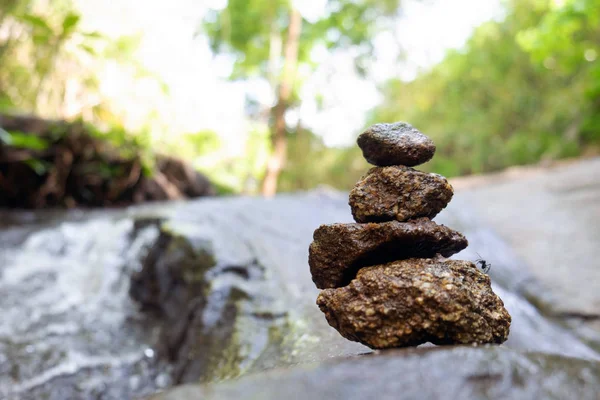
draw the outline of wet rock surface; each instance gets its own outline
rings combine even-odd
[[[433,219],[450,201],[453,195],[453,190],[447,179],[440,175],[421,172],[405,166],[373,167],[356,185],[349,195],[349,201],[354,219],[359,223],[397,220],[402,222],[411,219],[422,217]]]
[[[399,122],[395,123],[382,123],[373,125],[358,137],[357,142],[363,153],[364,158],[370,163],[377,166],[387,166],[394,165],[415,166],[429,161],[433,156],[436,150],[435,145],[431,139],[424,135],[411,125],[404,122]]]
[[[434,257],[438,254],[448,257],[467,247],[468,243],[463,235],[447,227],[438,224],[426,218],[405,222],[391,221],[382,223],[354,224],[346,224],[342,223],[323,225],[314,232],[314,240],[309,249],[309,264],[313,280],[318,288],[332,288],[346,285],[353,279],[360,268],[401,259]]]
[[[503,343],[508,337],[511,318],[502,301],[492,290],[489,276],[479,271],[475,265],[467,261],[435,259],[410,259],[361,269],[355,279],[346,287],[322,290],[316,302],[325,315],[329,323],[347,339],[360,342],[374,349],[413,346],[429,342],[437,345],[480,343]]]
[[[142,310],[154,314],[161,322],[154,348],[160,357],[172,363],[170,379],[176,384],[190,382],[218,380],[235,377],[245,371],[242,365],[251,366],[259,358],[262,352],[279,351],[281,342],[275,333],[287,325],[287,312],[279,304],[277,287],[267,280],[264,267],[254,259],[243,262],[229,262],[223,258],[219,261],[213,248],[212,231],[204,224],[193,225],[179,220],[167,222],[151,219],[146,229],[159,228],[159,234],[142,261],[142,268],[132,276],[129,294],[140,305]],[[253,326],[252,330],[241,333],[245,326]],[[146,225],[145,220],[138,220],[138,225]]]
[[[598,245],[600,238],[600,156],[587,159],[571,160],[559,166],[514,168],[502,174],[462,179],[462,198],[473,205],[473,222],[494,230],[514,253],[523,268],[528,270],[544,288],[528,286],[529,292],[526,296],[548,315],[579,329],[585,337],[594,337],[600,330],[600,291],[597,286],[600,281],[600,262],[598,258]],[[504,251],[496,246],[488,246],[488,257],[502,259]],[[600,341],[593,339],[589,342],[600,351]],[[588,335],[587,330],[596,330]]]
[[[538,353],[524,353],[497,346],[487,346],[476,348],[465,347],[392,350],[371,355],[350,357],[284,370],[271,371],[260,375],[248,376],[236,381],[207,386],[188,385],[151,397],[151,400],[217,400],[251,398],[270,399],[346,399],[350,400],[377,399],[504,399],[508,400],[567,399],[596,400],[600,383],[600,363],[596,362]]]
[[[317,225],[352,221],[345,193],[318,191],[305,194],[281,195],[269,200],[257,198],[224,198],[138,207],[120,211],[34,212],[0,214],[2,222],[10,221],[0,229],[0,344],[0,398],[9,400],[50,399],[116,400],[142,398],[160,390],[173,390],[173,396],[189,387],[204,393],[204,385],[169,389],[181,382],[212,382],[207,399],[236,384],[225,379],[247,376],[243,390],[236,398],[276,395],[289,388],[290,398],[319,398],[319,392],[339,398],[381,398],[398,398],[399,393],[415,398],[459,398],[473,388],[476,398],[504,398],[541,398],[552,389],[558,398],[586,398],[584,393],[600,389],[594,376],[600,356],[572,331],[543,316],[523,295],[537,289],[526,268],[496,234],[474,218],[459,192],[437,220],[467,233],[483,254],[491,255],[493,286],[512,316],[510,338],[500,347],[482,347],[463,351],[461,347],[389,351],[395,363],[361,364],[363,358],[353,356],[372,352],[369,347],[347,340],[330,327],[315,303],[318,293],[306,264],[311,235]],[[173,293],[160,301],[142,296],[147,307],[129,298],[130,278],[144,270],[162,272],[176,283],[157,287],[174,288]],[[181,270],[173,266],[186,260],[172,254],[187,254],[198,261],[207,249],[215,262],[201,269],[205,284],[176,277]],[[158,252],[155,263],[147,259],[162,235],[170,239],[171,252]],[[197,310],[178,321],[172,311],[178,303],[182,310]],[[474,259],[474,251],[468,247],[459,256]],[[143,284],[141,293],[162,293]],[[540,352],[539,361],[531,361],[530,352]],[[197,308],[187,301],[205,299]],[[194,290],[203,286],[203,296]]]

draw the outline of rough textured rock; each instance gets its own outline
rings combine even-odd
[[[364,158],[370,163],[377,166],[385,166],[396,165],[415,166],[429,161],[433,156],[436,150],[435,145],[432,140],[420,132],[411,125],[404,122],[391,123],[393,124],[386,123],[376,124],[372,126],[358,137],[357,141],[358,145],[362,150]]]
[[[600,386],[600,366],[598,362],[544,354],[514,351],[503,346],[467,347],[453,347],[392,350],[364,356],[343,358],[319,364],[300,366],[290,369],[270,371],[260,375],[248,376],[236,381],[207,386],[187,385],[153,396],[153,400],[295,399],[343,399],[348,400],[381,399],[387,400],[398,399],[493,399],[512,400],[567,399],[596,400]]]
[[[409,124],[399,122],[392,124],[376,124],[358,137],[358,144],[368,162],[376,165],[356,184],[349,197],[352,214],[359,227],[338,224],[319,228],[315,232],[309,259],[313,280],[319,288],[327,288],[318,296],[317,303],[330,325],[346,338],[376,349],[412,346],[430,342],[438,345],[500,343],[507,341],[511,319],[501,299],[491,290],[491,280],[469,261],[446,261],[438,255],[447,257],[467,246],[467,241],[459,232],[432,224],[431,219],[447,206],[453,195],[453,189],[443,176],[415,171],[410,167],[427,161],[433,157],[435,146],[432,141]],[[410,229],[416,226],[426,229]]]
[[[349,201],[354,219],[358,222],[377,222],[394,220],[403,221],[420,217],[434,218],[449,203],[453,195],[453,190],[447,179],[440,175],[418,171],[408,167],[401,166],[373,167],[355,186],[350,193]]]
[[[467,261],[434,259],[410,259],[361,269],[355,279],[347,287],[323,290],[316,301],[329,323],[347,339],[360,342],[374,349],[413,346],[429,342],[439,345],[482,343],[503,343],[508,337],[511,319],[502,301],[492,290],[489,276],[479,271],[473,263]]]
[[[320,226],[314,233],[314,239],[309,249],[309,263],[313,281],[319,289],[345,286],[355,277],[358,270],[363,267],[380,264],[395,260],[417,257],[422,258],[433,257],[438,253],[446,257],[456,253],[467,247],[468,243],[463,235],[447,227],[438,224],[426,218],[422,218],[406,222],[391,221],[382,223],[354,224],[332,224]]]

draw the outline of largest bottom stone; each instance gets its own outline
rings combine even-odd
[[[511,319],[501,299],[492,291],[489,277],[477,269],[470,261],[446,260],[441,259],[409,259],[361,269],[355,279],[345,287],[323,290],[317,300],[317,304],[324,313],[330,325],[336,329],[346,338],[376,349],[413,346],[428,342],[438,344],[503,343],[508,337]]]

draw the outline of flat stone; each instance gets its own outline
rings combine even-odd
[[[372,126],[360,135],[357,140],[358,145],[362,150],[364,158],[370,163],[377,166],[383,166],[398,165],[413,166],[425,163],[433,157],[436,149],[435,145],[431,139],[417,130],[410,124],[403,122],[387,123],[376,124]]]
[[[317,300],[317,304],[325,314],[329,324],[347,339],[358,342],[375,349],[415,346],[429,342],[439,345],[501,343],[508,338],[511,318],[502,301],[492,290],[489,276],[478,270],[474,264],[468,261],[436,259],[409,259],[362,269],[347,287],[323,290]]]
[[[421,172],[405,166],[373,167],[355,186],[350,193],[349,201],[354,219],[358,222],[377,222],[394,220],[403,221],[420,217],[434,218],[449,203],[453,195],[453,190],[446,178],[437,174]]]
[[[309,247],[309,263],[313,281],[319,289],[332,288],[345,286],[355,277],[358,270],[363,267],[381,264],[395,260],[413,258],[428,258],[440,254],[447,257],[460,251],[467,247],[468,241],[462,234],[425,218],[405,222],[391,221],[387,222],[362,224],[354,223],[341,223],[322,225],[315,231],[313,236],[314,240]]]
[[[526,400],[539,399],[597,399],[600,388],[600,362],[532,352],[518,351],[502,346],[483,346],[477,347],[457,346],[453,347],[392,350],[361,356],[330,359],[326,362],[297,365],[290,368],[272,370],[210,385],[185,385],[152,396],[149,400],[200,400],[260,399],[265,400],[296,399],[336,399],[353,400],[376,399],[417,399],[440,400],[452,399],[471,400],[494,399]]]

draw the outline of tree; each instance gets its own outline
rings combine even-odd
[[[576,82],[581,86],[581,99],[585,99],[569,131],[572,136],[578,136],[581,141],[600,139],[600,4],[600,0],[567,0],[549,6],[549,10],[538,24],[522,31],[517,36],[517,40],[521,47],[530,54],[534,63],[551,69],[562,79],[567,79],[571,85]]]
[[[318,186],[324,185],[341,190],[347,190],[354,186],[369,167],[368,162],[362,157],[361,150],[356,146],[341,148],[327,147],[323,142],[322,138],[299,124],[289,138],[289,147],[295,151],[290,152],[285,168],[280,175],[279,190],[283,192],[290,192],[311,190]]]
[[[36,2],[27,0],[3,0],[0,4],[0,24],[6,28],[5,35],[0,41],[0,95],[4,100],[5,106],[12,106],[22,111],[36,112],[48,115],[60,108],[64,102],[66,81],[74,71],[74,57],[66,51],[66,44],[76,38],[79,45],[73,46],[78,51],[84,52],[92,39],[78,29],[80,16],[73,8],[69,1],[57,1],[52,9],[45,10],[41,7],[36,7]],[[55,111],[53,117],[58,117]]]
[[[0,24],[2,32],[0,36],[0,111],[27,113],[54,119],[70,119],[81,118],[88,122],[119,126],[121,122],[107,98],[101,94],[97,74],[107,65],[118,63],[125,68],[129,68],[135,76],[147,76],[158,80],[133,59],[139,41],[137,37],[123,36],[113,39],[96,32],[83,31],[81,24],[81,16],[72,0],[54,0],[50,3],[31,0],[0,0]]]
[[[443,61],[411,82],[392,80],[383,85],[384,102],[373,111],[372,122],[407,120],[434,139],[439,149],[432,161],[423,167],[450,176],[494,171],[513,165],[575,156],[598,145],[600,128],[600,70],[598,62],[600,29],[599,0],[565,0],[561,5],[551,0],[513,0],[508,2],[505,20],[486,22],[474,32],[464,49],[450,51]]]
[[[299,104],[298,91],[299,83],[295,78],[299,66],[314,68],[310,58],[311,50],[320,44],[331,50],[340,48],[357,50],[356,67],[363,72],[368,68],[368,61],[373,49],[371,39],[380,31],[389,27],[398,15],[400,0],[329,0],[322,16],[314,21],[304,18],[298,6],[303,4],[290,0],[229,0],[225,8],[209,12],[203,24],[214,52],[235,55],[234,67],[229,79],[244,79],[259,78],[266,79],[270,84],[275,100],[268,113],[271,133],[272,150],[262,184],[262,193],[269,197],[277,191],[277,181],[286,159],[287,140],[286,113]]]

